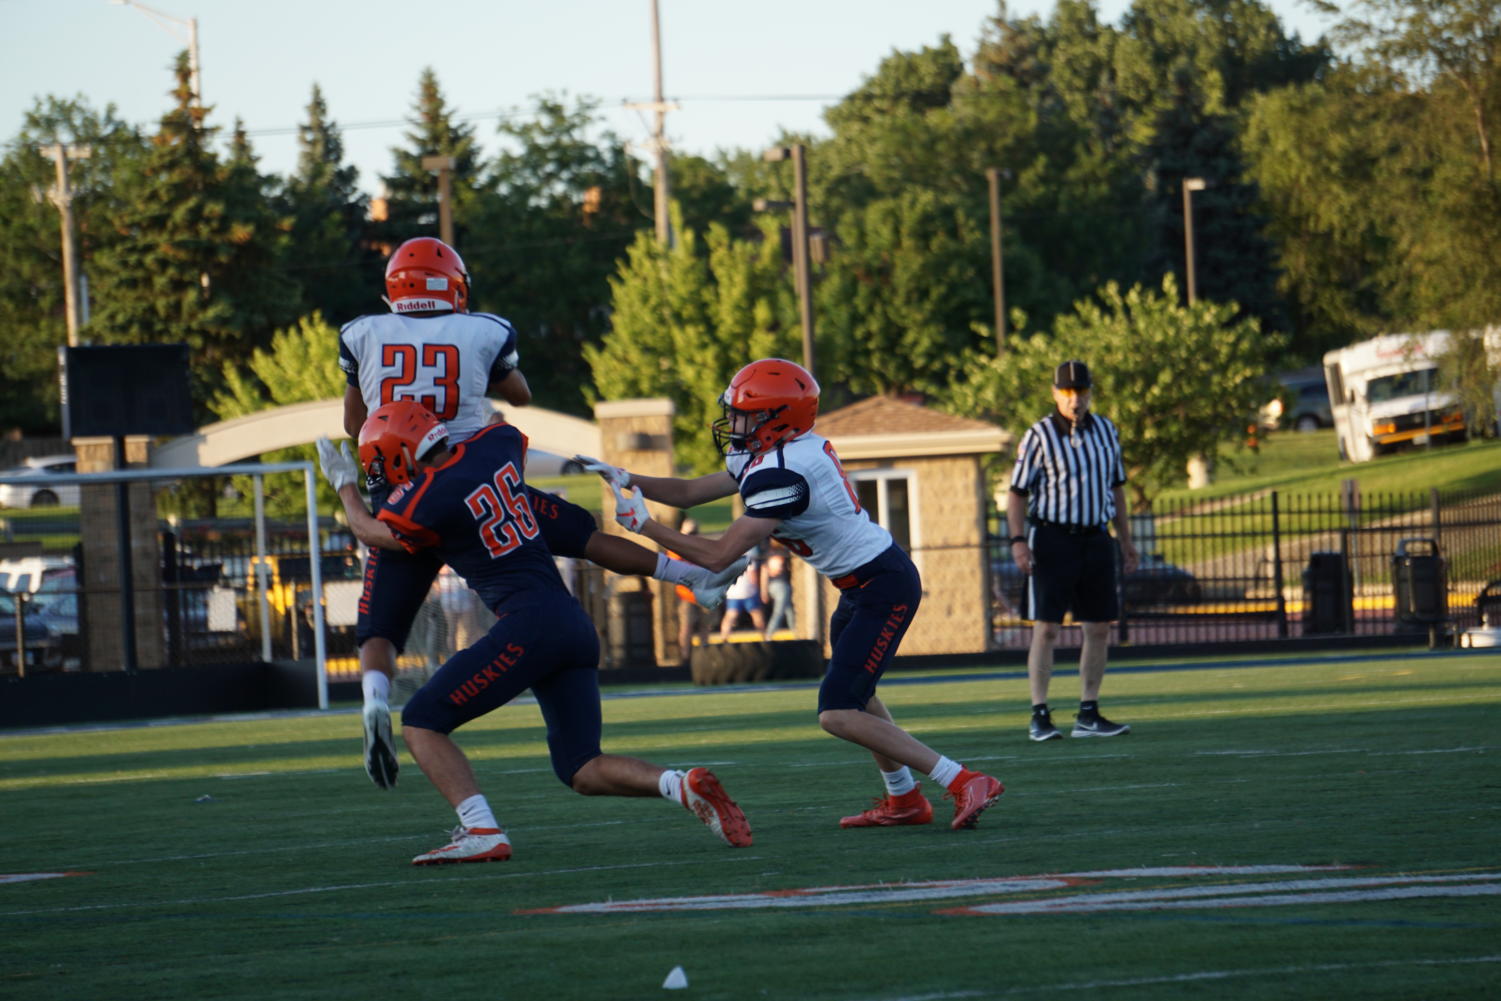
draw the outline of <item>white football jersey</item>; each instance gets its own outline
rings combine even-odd
[[[493,409],[485,397],[489,386],[519,365],[516,330],[507,320],[487,313],[454,313],[423,317],[391,313],[362,316],[345,325],[340,332],[339,361],[350,385],[358,385],[368,411],[398,399],[419,402],[447,425],[453,443],[466,439],[486,425]]]
[[[840,577],[873,560],[893,544],[892,535],[864,512],[830,442],[811,432],[754,457],[739,453],[726,458],[726,468],[737,480],[747,515],[781,519],[773,536],[830,578]]]

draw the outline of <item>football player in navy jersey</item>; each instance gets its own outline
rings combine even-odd
[[[562,782],[582,795],[663,796],[691,810],[727,844],[745,847],[753,839],[746,817],[707,768],[672,771],[641,760],[602,752],[597,633],[584,611],[563,585],[526,494],[523,474],[526,437],[505,422],[490,424],[463,442],[451,443],[447,428],[419,404],[400,400],[372,411],[359,432],[359,457],[367,474],[381,477],[392,489],[374,517],[357,491],[358,470],[346,446],[340,452],[325,437],[316,442],[324,473],[339,495],[354,535],[374,550],[419,553],[453,568],[496,615],[497,621],[479,642],[453,655],[405,705],[401,734],[419,767],[455,809],[460,821],[447,845],[414,857],[413,865],[508,860],[512,845],[478,786],[469,761],[450,735],[456,728],[503,705],[530,688],[543,714],[553,769]]]
[[[725,459],[727,470],[692,479],[642,477],[583,456],[577,459],[607,479],[617,497],[617,521],[710,570],[724,567],[772,537],[827,576],[842,593],[829,625],[832,653],[819,693],[819,723],[827,732],[870,750],[883,775],[887,791],[871,809],[840,819],[841,827],[891,826],[930,823],[933,809],[911,774],[914,767],[936,781],[954,801],[953,829],[968,828],[1004,792],[1000,781],[934,752],[896,724],[874,689],[918,609],[922,587],[916,567],[885,528],[872,521],[862,509],[830,443],[813,432],[820,389],[810,373],[791,361],[773,358],[752,362],[735,375],[721,398],[724,416],[713,424],[714,441]],[[687,536],[650,518],[642,497],[681,508],[697,505],[739,492],[745,511],[720,537]]]
[[[516,330],[508,321],[489,313],[469,313],[470,277],[457,251],[438,239],[420,236],[402,243],[390,256],[385,274],[387,313],[361,316],[342,327],[339,339],[339,361],[347,380],[344,401],[344,428],[352,439],[358,436],[369,413],[396,400],[414,400],[446,424],[452,444],[468,439],[495,419],[488,395],[518,406],[531,402],[531,391],[519,364]],[[365,771],[379,788],[390,788],[397,780],[399,765],[391,730],[388,697],[399,654],[441,565],[430,553],[372,550],[366,566],[356,626],[363,695]],[[702,605],[711,608],[719,603],[724,587],[739,574],[711,575],[701,568],[651,552],[628,539],[597,532],[593,514],[560,498],[528,487],[532,507],[553,555],[588,560],[618,573],[652,577],[690,587]],[[392,485],[373,476],[368,483],[374,508],[380,509]]]

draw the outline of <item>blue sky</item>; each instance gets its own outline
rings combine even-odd
[[[319,84],[365,190],[374,191],[401,138],[422,68],[433,67],[450,105],[473,122],[482,147],[494,151],[498,117],[530,109],[532,95],[548,92],[599,98],[605,125],[625,140],[642,145],[650,133],[650,116],[622,105],[651,99],[650,0],[151,0],[148,6],[180,20],[197,17],[204,100],[214,109],[209,122],[227,129],[242,117],[266,172],[287,173],[295,162],[295,133],[315,82]],[[997,0],[660,0],[664,93],[681,107],[668,115],[668,135],[676,149],[708,156],[723,148],[759,149],[774,140],[781,128],[825,134],[820,111],[862,82],[893,49],[915,50],[948,33],[968,58]],[[0,23],[5,26],[0,72],[0,142],[13,138],[37,95],[82,96],[97,109],[114,102],[120,116],[135,123],[153,124],[169,105],[170,62],[186,44],[186,28],[163,28],[141,11],[102,0],[0,0]],[[1327,24],[1298,0],[1271,0],[1286,26],[1311,38]],[[1054,0],[1013,0],[1012,13],[1049,13]],[[1098,0],[1103,19],[1116,21],[1126,0]]]

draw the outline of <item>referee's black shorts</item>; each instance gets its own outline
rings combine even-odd
[[[1078,535],[1058,526],[1034,523],[1029,526],[1028,537],[1034,565],[1025,594],[1023,615],[1027,620],[1060,623],[1070,610],[1076,622],[1109,622],[1119,618],[1119,602],[1116,583],[1114,538],[1103,528]]]

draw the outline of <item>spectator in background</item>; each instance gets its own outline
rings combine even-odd
[[[761,581],[762,562],[758,550],[754,549],[749,553],[751,560],[744,573],[731,584],[725,595],[726,609],[720,624],[720,635],[722,640],[727,641],[734,630],[741,613],[748,613],[755,628],[764,634],[766,625],[765,611],[761,599],[762,586]]]
[[[439,573],[438,583],[441,606],[447,620],[449,645],[450,650],[464,649],[472,645],[487,632],[494,620],[478,596],[451,567],[445,565]]]
[[[697,602],[692,589],[681,583],[674,588],[679,599],[678,612],[678,648],[680,652],[682,667],[690,664],[694,638],[702,647],[709,643],[711,623],[710,612]],[[698,522],[691,518],[685,518],[679,530],[686,535],[697,535],[699,530]],[[676,554],[668,551],[669,557],[676,558]]]
[[[773,540],[768,552],[762,574],[762,601],[771,608],[763,635],[768,642],[779,628],[795,629],[792,605],[791,563],[785,548]]]

